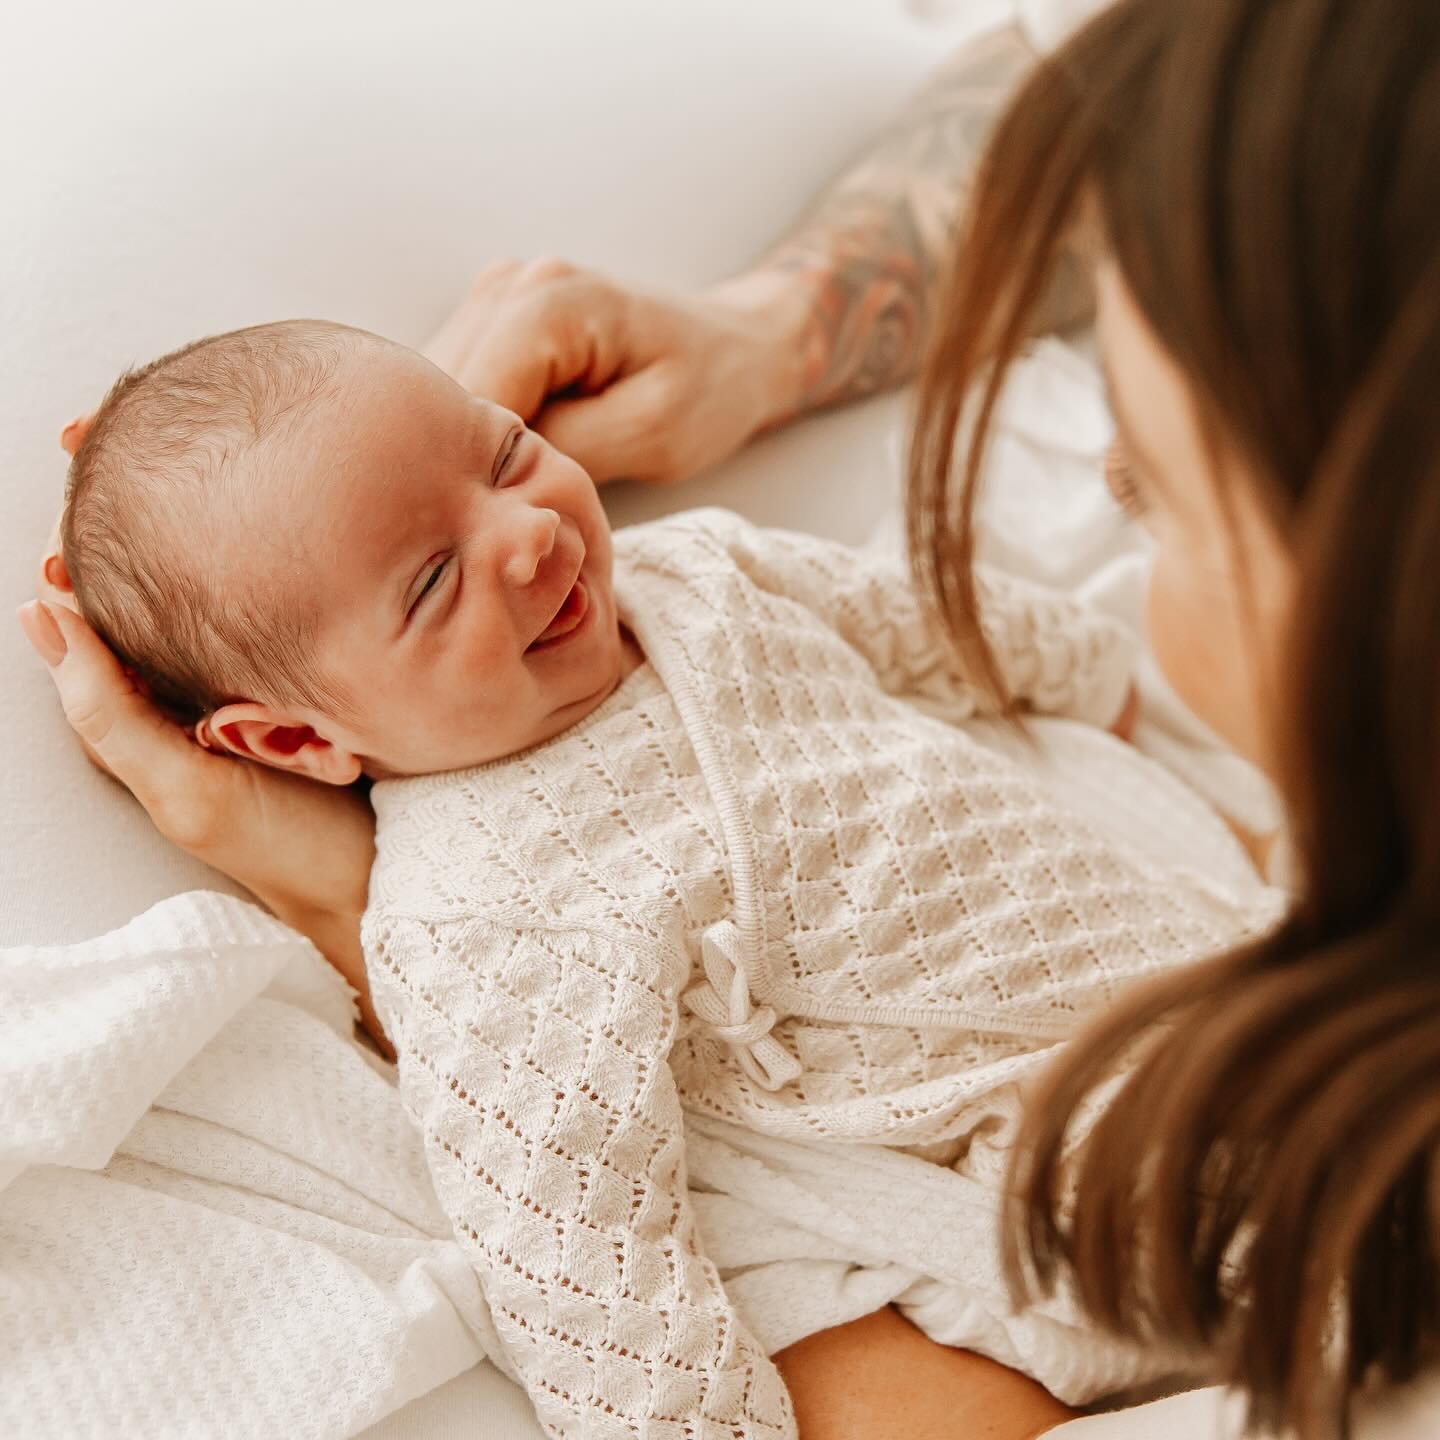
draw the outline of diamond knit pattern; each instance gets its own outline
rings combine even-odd
[[[681,1104],[776,1135],[908,1146],[928,1156],[957,1154],[1013,1107],[1000,1105],[1089,1010],[1141,975],[1213,952],[1270,921],[1255,904],[1108,842],[1050,801],[1020,767],[967,736],[962,722],[985,706],[895,562],[804,536],[760,530],[721,512],[694,512],[617,536],[617,597],[649,661],[581,724],[537,749],[472,771],[378,784],[379,849],[364,937],[377,1003],[399,1052],[403,1093],[422,1130],[442,1204],[473,1253],[508,1356],[551,1434],[569,1437],[794,1437],[794,1422],[780,1377],[735,1315],[697,1239],[685,1188]],[[981,589],[986,628],[1008,687],[1031,708],[1107,726],[1128,696],[1132,656],[1124,632],[1063,597],[993,575]]]

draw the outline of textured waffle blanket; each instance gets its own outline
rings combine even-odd
[[[115,933],[84,944],[0,951],[0,1434],[13,1437],[132,1437],[188,1439],[347,1436],[468,1367],[483,1355],[489,1326],[476,1281],[435,1202],[419,1145],[385,1073],[353,1042],[350,992],[307,942],[251,905],[197,892],[160,904]]]

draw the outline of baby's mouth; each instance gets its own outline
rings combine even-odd
[[[578,577],[563,600],[559,609],[540,635],[527,648],[527,653],[554,647],[563,642],[578,629],[585,619],[590,607],[590,597],[587,585]]]

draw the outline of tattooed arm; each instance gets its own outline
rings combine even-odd
[[[960,47],[873,146],[822,195],[795,229],[761,263],[757,270],[798,279],[807,299],[800,387],[793,413],[860,398],[905,381],[914,371],[940,299],[938,291],[948,249],[993,122],[1037,57],[1018,25],[1010,25]],[[1060,329],[1088,317],[1091,301],[1085,267],[1066,261],[1037,320],[1037,330]]]
[[[1017,25],[977,38],[959,49],[879,139],[822,195],[792,233],[743,274],[697,294],[660,296],[554,260],[489,266],[425,352],[468,388],[515,410],[601,482],[619,476],[656,481],[679,480],[724,460],[753,436],[818,408],[868,396],[912,375],[935,312],[945,253],[990,130],[1008,96],[1036,59]],[[1083,317],[1088,302],[1083,266],[1064,263],[1038,328],[1056,327]]]

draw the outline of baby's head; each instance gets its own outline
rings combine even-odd
[[[621,660],[608,524],[589,476],[500,406],[473,397],[417,353],[366,333],[326,322],[293,320],[205,339],[121,377],[97,411],[71,463],[61,550],[82,613],[173,713],[203,724],[211,744],[338,784],[362,774],[421,773],[463,767],[515,753],[566,729],[596,706],[618,682]]]

